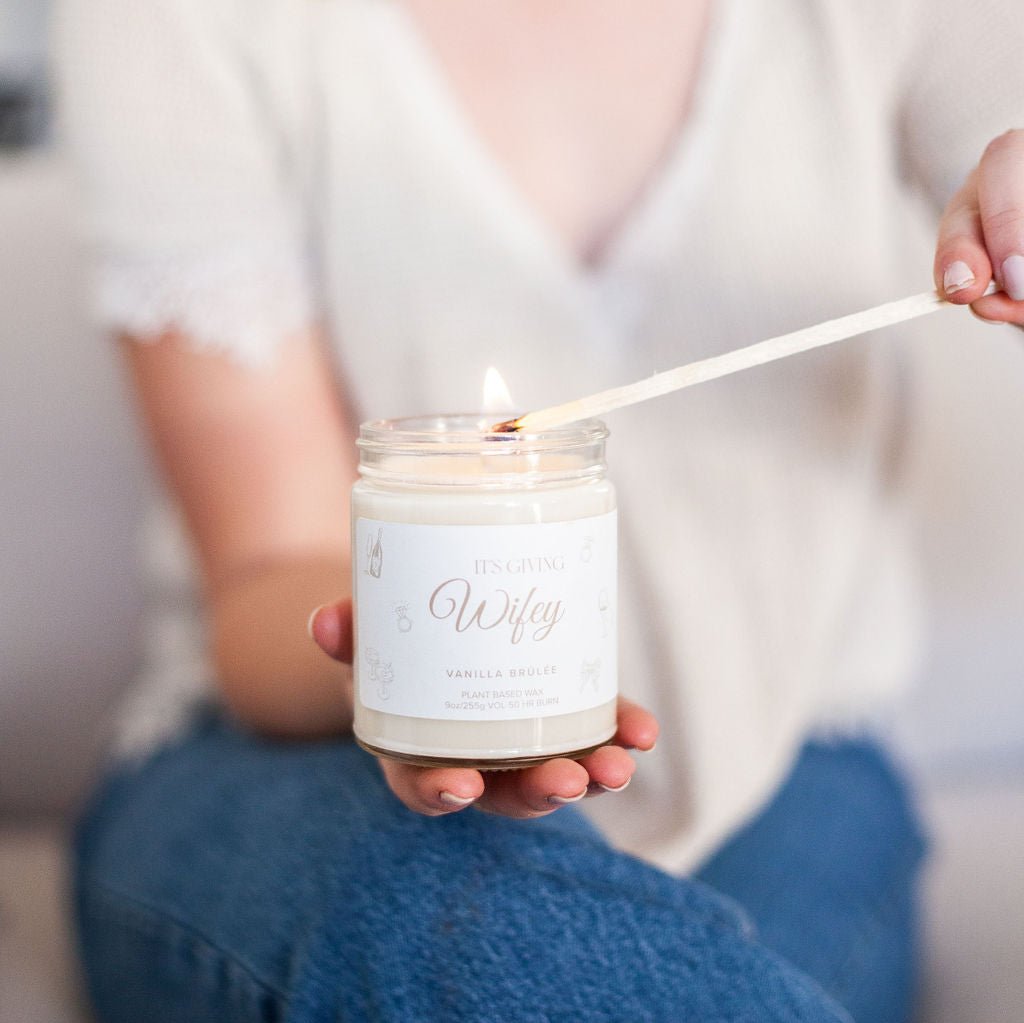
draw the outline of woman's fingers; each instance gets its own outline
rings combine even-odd
[[[478,802],[479,807],[494,813],[516,818],[531,818],[545,815],[563,806],[581,799],[587,794],[590,778],[585,768],[578,763],[567,759],[556,759],[526,769],[488,773],[485,792]]]
[[[474,803],[484,793],[484,781],[479,771],[466,768],[423,768],[383,758],[380,763],[387,782],[394,793],[410,810],[430,816],[436,816],[459,811]]]
[[[627,787],[636,768],[636,764],[627,751],[618,746],[605,746],[578,761],[586,771],[589,777],[588,794],[597,795],[607,792],[621,792]]]
[[[993,324],[1024,324],[1024,303],[1015,302],[1002,292],[981,299],[972,305],[972,312],[980,319]]]
[[[1006,133],[989,144],[979,166],[977,191],[981,222],[986,246],[995,272],[995,278],[1005,293],[1015,302],[1024,302],[1024,131],[1017,130]]]
[[[521,819],[543,816],[589,795],[621,791],[627,787],[637,765],[624,747],[646,750],[653,749],[658,733],[658,725],[652,714],[630,701],[620,697],[618,708],[618,731],[611,745],[602,747],[578,761],[561,758],[523,769],[481,772],[464,768],[422,768],[387,759],[381,759],[381,766],[391,790],[411,810],[433,817],[459,811],[470,805],[495,814]],[[312,621],[312,631],[323,647],[320,633],[335,627],[331,622],[333,606],[317,612]]]
[[[309,634],[320,647],[332,658],[343,663],[352,664],[353,655],[352,599],[344,599],[336,603],[324,605],[314,610],[309,618],[308,627]]]
[[[992,266],[986,249],[978,202],[977,183],[979,173],[977,169],[949,204],[940,223],[934,271],[936,287],[949,301],[959,304],[969,304],[980,298],[992,277]]]
[[[659,726],[653,714],[629,700],[620,696],[618,704],[618,729],[611,743],[629,749],[634,748],[645,752],[653,749],[659,734]]]
[[[515,818],[531,818],[544,815],[581,798],[587,793],[589,777],[585,769],[575,762],[563,759],[550,761],[535,767],[504,772],[487,772],[486,781],[479,771],[463,768],[422,768],[382,758],[381,766],[390,789],[410,810],[430,816],[438,816],[459,811],[473,804],[492,813]]]
[[[994,322],[1024,323],[1024,131],[1016,130],[1000,136],[988,146],[978,167],[949,205],[941,221],[934,269],[936,285],[947,299],[958,304],[971,304],[976,315]],[[982,294],[993,276],[1003,293],[981,298]]]

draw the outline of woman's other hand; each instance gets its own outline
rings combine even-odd
[[[978,316],[988,321],[1024,324],[1024,130],[1012,130],[998,137],[988,145],[978,166],[948,205],[940,225],[934,272],[937,288],[951,302],[970,305]],[[983,292],[993,277],[1003,292],[982,298]]]
[[[456,812],[472,804],[491,812],[515,818],[537,818],[587,796],[623,790],[628,784],[636,768],[628,749],[652,750],[658,734],[658,724],[650,713],[621,697],[618,706],[618,729],[612,743],[579,760],[555,759],[526,769],[501,772],[485,772],[459,767],[423,768],[381,758],[381,766],[391,790],[411,810],[433,816]],[[316,609],[310,620],[310,632],[317,644],[335,660],[351,665],[353,654],[352,604],[350,599]]]

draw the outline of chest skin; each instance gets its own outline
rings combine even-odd
[[[496,0],[483,4],[475,0],[403,0],[410,17],[447,81],[462,115],[527,202],[581,263],[596,262],[604,245],[658,171],[662,161],[683,128],[698,76],[711,0],[646,0],[630,5],[617,0]]]

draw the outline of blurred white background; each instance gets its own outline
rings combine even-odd
[[[61,813],[74,803],[97,762],[102,717],[137,667],[140,591],[135,573],[136,545],[147,482],[111,345],[89,325],[86,276],[74,235],[75,198],[66,167],[57,151],[35,143],[37,120],[18,111],[39,109],[45,6],[40,0],[0,0],[0,538],[0,945],[0,1023],[57,1023],[78,1018],[60,924]],[[929,882],[931,965],[926,1023],[1017,1019],[1024,992],[1024,683],[1024,474],[1024,333],[979,325],[964,314],[963,338],[911,350],[918,396],[912,425],[920,452],[912,478],[929,596],[929,661],[919,686],[892,724],[920,783],[937,839]]]
[[[30,63],[38,66],[41,62],[42,48],[41,42],[48,13],[49,5],[45,0],[6,0],[0,10],[0,65],[6,67],[13,63]]]
[[[1024,488],[1024,333],[971,320],[960,342],[920,346],[912,353],[919,396],[915,425],[919,453],[913,481],[920,547],[930,603],[928,664],[899,727],[910,753],[932,775],[956,776],[971,772],[1024,775],[1024,529],[1020,527]]]

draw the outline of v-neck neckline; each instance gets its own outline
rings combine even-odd
[[[444,149],[463,183],[493,215],[511,241],[545,262],[564,280],[588,290],[601,286],[646,238],[650,231],[687,193],[694,195],[696,179],[708,171],[709,152],[708,135],[714,128],[735,55],[739,14],[736,0],[712,0],[689,106],[660,160],[651,170],[643,187],[617,220],[594,260],[584,259],[526,195],[472,123],[442,64],[406,7],[396,0],[377,8],[400,47],[399,61],[408,77],[412,103],[420,109],[436,145]]]

